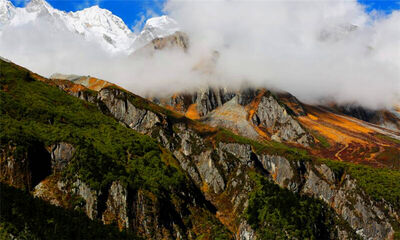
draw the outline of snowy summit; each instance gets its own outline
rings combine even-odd
[[[41,20],[49,21],[55,28],[66,29],[83,37],[87,40],[99,42],[103,48],[111,52],[124,52],[129,53],[146,44],[155,38],[164,37],[173,33],[179,30],[176,21],[166,16],[157,17],[148,19],[141,33],[137,35],[133,33],[131,29],[127,27],[123,20],[107,9],[103,9],[98,6],[94,6],[75,12],[66,12],[53,8],[49,3],[44,0],[32,0],[23,8],[17,8],[8,0],[0,0],[0,35],[3,28],[22,25],[31,22]]]

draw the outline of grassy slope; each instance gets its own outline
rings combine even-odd
[[[182,191],[191,191],[191,185],[186,176],[175,164],[171,164],[171,155],[157,144],[152,138],[137,133],[119,124],[116,120],[101,113],[96,106],[69,95],[56,87],[48,85],[34,79],[32,73],[15,65],[0,61],[0,102],[1,110],[0,126],[2,130],[0,134],[1,147],[8,145],[16,146],[15,156],[18,160],[18,155],[27,151],[31,147],[41,146],[45,147],[58,142],[67,142],[73,144],[77,151],[68,167],[63,173],[64,178],[72,180],[77,176],[90,185],[92,189],[104,190],[115,180],[119,180],[134,191],[139,189],[149,191],[157,197],[162,204],[168,202]],[[209,234],[226,236],[227,232],[221,224],[202,222],[220,227]],[[22,217],[29,217],[25,211],[18,209]],[[37,226],[28,222],[30,228]],[[15,205],[16,209],[24,207]],[[18,223],[15,227],[21,227]]]

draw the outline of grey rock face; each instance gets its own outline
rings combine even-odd
[[[228,152],[232,154],[237,158],[238,158],[240,162],[246,166],[253,166],[253,162],[251,158],[252,153],[253,153],[250,145],[239,144],[235,143],[221,143],[223,142],[219,143],[219,150],[222,150]]]
[[[233,98],[233,94],[230,93],[229,94],[227,90],[223,89],[218,89],[218,90],[210,88],[206,88],[200,90],[195,93],[195,97],[194,97],[197,108],[198,113],[199,112],[200,116],[204,116],[208,114],[210,112],[218,107],[223,105],[226,102]]]
[[[185,170],[196,184],[197,186],[201,186],[202,184],[202,179],[199,173],[195,164],[193,164],[191,160],[183,155],[180,151],[174,151],[173,154],[176,157],[180,164],[180,165],[184,171]]]
[[[141,133],[147,134],[151,132],[152,128],[160,121],[159,117],[154,113],[150,111],[136,108],[128,99],[127,101],[127,95],[123,92],[119,90],[115,89],[106,89],[101,90],[98,95],[99,100],[103,102],[114,116],[116,118],[127,125],[131,128]]]
[[[96,102],[96,96],[88,93],[89,92],[83,91],[79,91],[74,94],[74,95],[80,99],[81,99],[88,102],[93,103],[95,104]]]
[[[265,170],[267,170],[271,175],[274,181],[282,187],[286,187],[290,189],[290,190],[297,191],[298,184],[295,182],[292,183],[290,182],[294,175],[293,168],[290,164],[288,160],[283,157],[279,156],[265,155],[260,155],[259,158]],[[291,183],[291,185],[289,187],[289,183]]]
[[[16,154],[17,146],[10,142],[0,146],[0,181],[8,184],[16,188],[27,189],[31,190],[44,179],[51,174],[51,159],[50,155],[46,149],[42,144],[35,144],[35,145],[20,149],[21,151]]]
[[[201,116],[205,116],[212,111],[230,101],[236,97],[238,102],[241,106],[245,106],[251,102],[256,96],[258,91],[250,88],[247,88],[243,90],[237,91],[232,91],[225,88],[206,88],[200,90],[195,93],[193,98],[199,112]]]
[[[243,221],[239,226],[239,230],[237,236],[236,235],[236,240],[253,240],[257,239],[254,230],[250,227],[246,221]]]
[[[250,88],[246,88],[238,91],[233,91],[223,88],[203,88],[191,94],[175,95],[168,100],[159,102],[172,106],[183,113],[185,113],[191,104],[196,104],[196,109],[200,117],[209,125],[223,127],[231,130],[239,134],[254,139],[262,138],[254,127],[255,126],[259,127],[264,131],[268,132],[272,139],[277,141],[292,142],[298,143],[307,146],[313,142],[313,138],[308,134],[294,117],[296,115],[300,116],[306,114],[300,102],[295,98],[289,94],[281,95],[284,101],[291,104],[292,108],[283,106],[274,98],[270,92],[265,93],[260,102],[257,108],[255,114],[251,114],[252,118],[248,119],[249,114],[247,109],[253,101],[255,101],[264,90],[258,90]],[[289,114],[288,109],[292,109]]]
[[[278,92],[276,93],[275,93],[279,100],[285,104],[296,116],[303,116],[307,115],[306,111],[303,106],[301,102],[294,96],[289,93],[285,92]]]
[[[106,204],[106,209],[102,216],[102,220],[105,224],[109,224],[113,222],[117,223],[120,229],[127,228],[129,227],[129,220],[127,212],[128,211],[127,202],[127,190],[117,181],[112,183],[109,191],[109,195]]]
[[[200,174],[203,180],[216,194],[220,193],[224,190],[225,186],[225,183],[223,178],[217,168],[211,156],[211,150],[209,150],[202,153],[198,156],[194,157],[194,160]]]
[[[280,105],[274,97],[270,94],[266,96],[263,96],[261,100],[255,113],[252,118],[252,122],[257,126],[265,128],[270,131],[271,137],[274,140],[280,141],[295,142],[299,143],[303,145],[308,146],[312,139],[301,126],[287,111],[284,107]]]
[[[229,129],[241,135],[254,139],[263,138],[252,125],[262,128],[262,130],[268,132],[272,139],[277,141],[292,142],[298,143],[307,146],[314,141],[312,136],[308,134],[294,117],[296,115],[301,116],[306,114],[301,104],[296,98],[289,94],[278,94],[284,102],[290,104],[291,108],[283,106],[268,91],[262,98],[255,114],[251,114],[252,118],[248,120],[248,111],[247,107],[253,108],[250,104],[258,98],[265,90],[246,88],[236,91],[229,90],[225,88],[209,88],[202,89],[190,94],[178,94],[165,100],[157,100],[156,102],[172,106],[180,112],[185,113],[191,104],[195,104],[197,112],[204,122],[212,126],[217,126]],[[288,113],[287,109],[292,109]]]
[[[293,168],[288,160],[279,156],[263,155],[259,157],[264,168],[271,174],[272,178],[276,183],[293,191],[298,191],[303,194],[311,195],[322,200],[332,207],[336,213],[340,216],[364,239],[387,239],[393,235],[394,231],[387,217],[384,216],[378,204],[372,201],[362,190],[358,188],[355,182],[347,174],[341,185],[337,185],[335,181],[335,176],[332,170],[324,164],[319,165],[306,164],[306,169],[305,173],[297,172],[297,175],[301,175],[301,182],[294,177],[297,170]]]
[[[239,104],[237,95],[235,97],[220,107],[216,109],[210,113],[205,117],[204,117],[202,121],[214,127],[223,127],[229,129],[242,136],[258,140],[260,136],[247,119],[248,114],[246,110],[243,106]]]
[[[62,142],[57,144],[51,145],[48,149],[48,150],[51,156],[51,162],[52,168],[54,172],[59,172],[63,170],[67,165],[74,155],[75,149],[71,144]]]
[[[303,190],[304,193],[308,193],[320,198],[335,209],[334,210],[347,221],[352,228],[364,239],[386,239],[393,235],[394,231],[387,218],[383,217],[382,213],[377,204],[370,200],[365,193],[356,187],[356,183],[347,174],[341,186],[336,186],[321,178],[313,171],[309,170],[306,177],[306,181]],[[325,171],[325,176],[328,176],[328,179],[333,179],[333,171]]]
[[[0,181],[10,184],[12,186],[19,188],[23,188],[27,186],[31,186],[32,178],[31,174],[29,170],[29,163],[27,154],[25,152],[19,160],[14,157],[14,152],[16,151],[16,147],[9,144],[1,147],[0,156]]]
[[[85,201],[85,211],[88,217],[93,220],[94,219],[98,216],[98,212],[97,208],[98,198],[99,195],[97,191],[92,190],[87,184],[78,179],[77,181],[73,183],[73,194],[75,194],[81,196]]]
[[[189,45],[189,40],[188,36],[184,33],[179,31],[177,31],[170,35],[160,38],[154,38],[151,34],[144,38],[148,38],[146,42],[138,43],[141,41],[135,43],[136,46],[133,48],[138,49],[132,53],[131,56],[136,57],[146,57],[155,54],[157,50],[164,49],[176,49],[186,51]]]

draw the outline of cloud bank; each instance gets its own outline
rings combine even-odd
[[[176,91],[189,90],[210,85],[237,88],[246,85],[279,89],[290,92],[302,100],[311,103],[317,103],[323,101],[334,101],[340,104],[354,103],[373,108],[389,107],[400,99],[400,11],[394,11],[389,15],[381,15],[375,12],[366,13],[364,7],[353,0],[337,1],[195,1],[169,0],[165,6],[165,12],[180,23],[182,30],[187,33],[190,39],[190,48],[187,53],[171,49],[157,52],[151,57],[134,57],[121,54],[109,54],[94,43],[85,41],[71,33],[59,30],[49,31],[52,27],[46,21],[30,23],[5,29],[0,36],[0,55],[46,76],[55,72],[97,76],[120,85],[138,94],[168,94]],[[218,51],[218,58],[212,72],[196,71],[194,67],[211,56],[213,51]]]

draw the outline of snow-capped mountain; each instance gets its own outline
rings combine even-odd
[[[23,8],[17,8],[8,0],[0,0],[0,33],[2,28],[17,26],[39,20],[48,20],[55,28],[62,29],[66,29],[71,32],[81,35],[87,40],[99,42],[106,50],[113,52],[124,52],[129,53],[146,44],[153,39],[166,36],[172,34],[178,30],[176,21],[166,16],[158,17],[147,20],[142,32],[136,36],[126,25],[121,18],[113,15],[111,11],[95,6],[74,12],[65,12],[54,8],[44,0],[32,0]]]
[[[122,19],[114,15],[108,10],[99,8],[98,6],[94,6],[80,11],[74,12],[70,12],[68,15],[70,21],[66,22],[68,28],[77,32],[80,34],[85,35],[103,40],[110,45],[119,50],[125,50],[130,47],[135,36],[122,20]]]
[[[142,47],[154,39],[159,38],[165,37],[171,35],[180,30],[176,21],[165,15],[160,17],[154,17],[147,20],[144,26],[142,31],[140,33],[135,39],[131,47],[131,52]]]
[[[14,17],[15,13],[15,8],[11,2],[7,0],[0,0],[0,27],[5,24],[9,23],[10,20]]]

